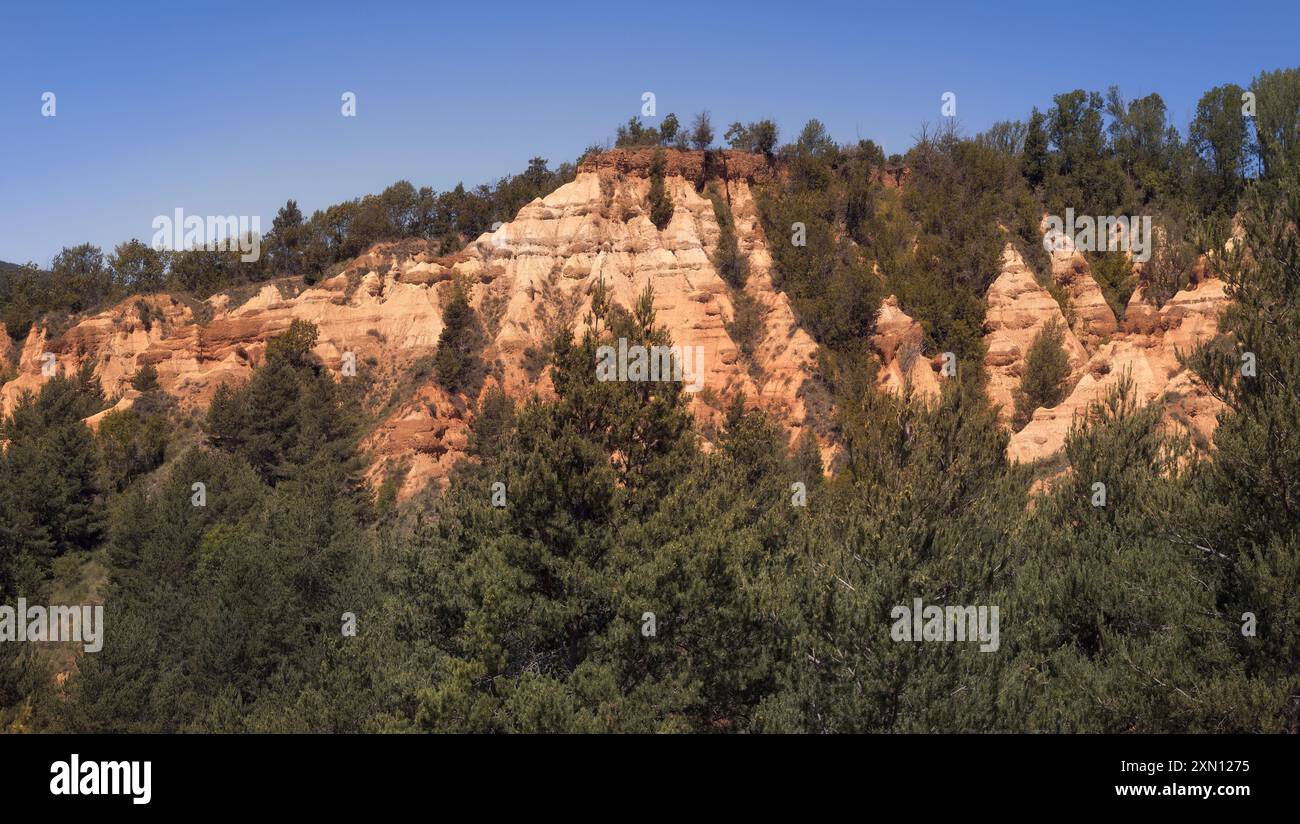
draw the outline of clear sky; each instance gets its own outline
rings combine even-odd
[[[149,243],[153,218],[182,207],[189,215],[260,215],[265,232],[277,208],[292,196],[305,213],[404,180],[438,189],[477,184],[523,169],[531,156],[570,161],[640,110],[643,91],[656,93],[659,115],[710,110],[719,136],[729,121],[772,117],[789,139],[810,116],[820,118],[838,141],[872,137],[890,153],[905,151],[923,121],[939,122],[941,94],[957,93],[958,122],[968,134],[1050,105],[1052,94],[1080,87],[1100,91],[1115,83],[1130,98],[1158,91],[1183,129],[1203,91],[1226,82],[1246,84],[1258,70],[1300,65],[1300,3],[1199,2],[891,2],[561,2],[141,3],[27,1],[0,4],[0,260],[47,264],[62,246],[90,241],[106,248],[134,236]],[[357,94],[357,117],[340,116],[343,92]],[[41,117],[42,93],[56,93],[57,116]]]

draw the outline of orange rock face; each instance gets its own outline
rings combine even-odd
[[[812,376],[816,344],[797,324],[787,298],[772,287],[770,257],[751,192],[745,180],[726,181],[741,254],[747,257],[750,273],[744,290],[764,308],[761,327],[748,358],[726,328],[736,314],[731,291],[710,262],[720,233],[712,203],[682,176],[668,176],[666,186],[675,208],[671,222],[660,232],[649,219],[648,180],[613,163],[581,171],[573,182],[523,208],[513,221],[471,243],[450,266],[450,274],[473,282],[472,302],[486,322],[491,341],[484,357],[500,366],[497,381],[515,398],[549,390],[544,377],[529,366],[531,353],[543,350],[555,332],[567,324],[583,328],[596,282],[603,280],[615,301],[630,308],[648,285],[654,289],[657,322],[667,328],[676,345],[701,348],[704,367],[703,390],[695,394],[691,406],[699,419],[717,422],[731,397],[741,391],[786,427],[793,440],[808,418],[802,390]],[[399,446],[404,431],[435,431],[443,443],[464,438],[465,414],[444,419],[436,405],[402,409],[399,426],[384,423],[379,436]],[[398,281],[424,280],[427,268],[409,259],[393,261]],[[442,466],[427,469],[436,476]]]
[[[984,339],[987,349],[985,364],[989,374],[989,393],[993,402],[1001,407],[1000,414],[1004,420],[1009,420],[1014,412],[1014,392],[1019,386],[1025,363],[1025,357],[1034,339],[1050,322],[1054,322],[1064,331],[1063,343],[1071,370],[1070,382],[1077,378],[1088,359],[1087,351],[1068,327],[1060,305],[1044,287],[1039,284],[1019,253],[1009,244],[1004,248],[1001,273],[988,289]]]
[[[146,362],[156,366],[163,389],[178,398],[183,407],[204,407],[221,383],[246,379],[270,340],[297,318],[313,322],[320,331],[315,353],[328,367],[341,370],[347,352],[354,354],[360,373],[398,392],[364,445],[372,455],[375,479],[394,461],[405,467],[404,494],[444,476],[465,448],[476,399],[447,393],[426,375],[410,386],[411,365],[434,352],[454,279],[465,284],[486,332],[487,387],[498,383],[517,399],[550,391],[544,371],[537,368],[556,330],[571,324],[581,332],[596,281],[604,279],[614,300],[630,308],[648,284],[654,289],[658,324],[666,327],[676,345],[701,348],[704,366],[702,390],[691,395],[691,408],[702,421],[720,420],[731,397],[739,391],[788,429],[792,443],[809,418],[803,394],[813,375],[815,343],[797,324],[787,298],[772,287],[771,260],[747,179],[760,176],[767,163],[760,157],[727,152],[728,174],[718,179],[730,201],[740,250],[748,259],[750,274],[744,289],[764,310],[760,328],[747,357],[726,329],[735,314],[732,292],[711,263],[720,231],[711,202],[687,178],[702,173],[702,153],[680,153],[666,186],[675,208],[671,222],[660,232],[649,219],[648,180],[638,172],[638,158],[611,154],[607,162],[586,164],[574,181],[522,208],[514,220],[480,237],[455,256],[438,258],[419,240],[378,245],[336,277],[302,290],[291,281],[267,283],[246,300],[223,294],[198,304],[164,294],[132,299],[88,317],[50,341],[44,329],[33,329],[21,348],[18,376],[0,388],[0,408],[10,410],[21,392],[39,390],[44,352],[53,352],[61,372],[91,360],[108,396],[126,393],[131,376]]]
[[[1051,456],[1061,450],[1074,417],[1085,412],[1090,404],[1100,400],[1126,375],[1132,379],[1139,403],[1161,403],[1166,407],[1166,421],[1208,438],[1214,429],[1221,404],[1205,392],[1178,360],[1178,352],[1187,352],[1218,334],[1218,316],[1227,303],[1223,282],[1210,277],[1191,288],[1181,291],[1158,310],[1141,301],[1140,291],[1134,295],[1128,313],[1141,316],[1141,322],[1133,325],[1126,316],[1125,328],[1092,352],[1077,383],[1062,403],[1052,408],[1039,408],[1023,431],[1013,434],[1007,451],[1011,458],[1024,462]]]
[[[871,342],[882,364],[877,376],[877,385],[882,389],[901,395],[909,384],[914,394],[926,400],[932,400],[939,395],[941,387],[939,374],[934,363],[923,355],[922,348],[924,333],[920,324],[901,310],[896,296],[890,295],[883,301],[876,318],[875,329]]]
[[[58,336],[35,326],[15,352],[0,332],[0,355],[17,364],[17,375],[0,387],[0,411],[8,413],[22,392],[40,390],[47,352],[64,372],[93,362],[106,394],[128,408],[134,396],[129,380],[144,363],[156,366],[162,388],[188,409],[203,409],[221,383],[244,381],[262,357],[267,342],[297,319],[312,321],[320,330],[315,354],[343,380],[365,380],[372,386],[377,418],[365,442],[375,483],[396,467],[404,471],[403,496],[445,476],[464,453],[478,398],[449,393],[435,383],[428,365],[444,326],[443,311],[457,282],[465,286],[484,328],[486,376],[479,393],[498,384],[517,400],[551,391],[543,363],[555,332],[571,325],[581,334],[595,284],[603,279],[615,301],[631,308],[648,284],[654,290],[657,319],[678,346],[699,347],[704,362],[701,389],[689,397],[703,434],[720,422],[730,400],[740,391],[786,429],[792,445],[803,427],[823,422],[826,402],[813,403],[816,344],[798,324],[788,299],[773,286],[771,256],[750,185],[774,179],[773,166],[762,156],[739,153],[666,152],[666,190],[675,207],[671,222],[661,231],[649,219],[647,172],[653,149],[610,151],[585,159],[574,181],[523,207],[514,220],[482,235],[455,255],[438,256],[420,239],[378,244],[338,275],[307,288],[293,278],[268,282],[251,294],[219,294],[203,302],[165,294],[132,298],[81,320]],[[1143,401],[1166,403],[1171,418],[1204,434],[1213,429],[1217,407],[1178,364],[1176,349],[1188,350],[1217,333],[1217,317],[1226,302],[1222,283],[1198,270],[1193,285],[1156,310],[1135,293],[1122,326],[1115,319],[1082,256],[1068,249],[1053,255],[1051,277],[1064,288],[1073,325],[1065,331],[1070,391],[1060,406],[1036,411],[1027,427],[1010,439],[1009,456],[1024,462],[1059,453],[1074,415],[1102,397],[1122,374],[1131,374]],[[989,394],[1009,422],[1029,345],[1049,321],[1066,326],[1066,313],[1010,244],[988,293],[985,336]],[[938,396],[942,358],[922,354],[923,331],[891,295],[881,305],[871,343],[881,360],[879,386],[893,392],[909,385],[923,399]],[[744,291],[761,309],[762,319],[746,354],[727,328],[736,315],[736,292],[723,281],[713,263],[720,231],[712,203],[699,191],[707,181],[720,187],[731,208],[739,249],[750,269]],[[838,447],[821,436],[824,464],[832,466]],[[358,378],[343,376],[343,364],[356,360]]]
[[[1210,397],[1178,361],[1178,352],[1187,352],[1218,334],[1218,316],[1228,303],[1222,282],[1208,275],[1204,261],[1198,262],[1192,284],[1158,308],[1144,301],[1140,288],[1131,299],[1123,325],[1117,324],[1084,259],[1072,251],[1053,256],[1053,276],[1066,290],[1075,324],[1065,332],[1063,343],[1071,369],[1066,397],[1057,407],[1036,409],[1028,425],[1009,439],[1008,457],[1021,463],[1049,458],[1062,451],[1073,419],[1105,396],[1124,375],[1131,376],[1139,403],[1162,403],[1167,425],[1177,426],[1207,439],[1213,431],[1222,404]],[[1040,330],[1052,320],[1064,326],[1066,313],[1009,244],[1004,251],[1000,274],[988,290],[985,335],[989,395],[1009,424],[1029,347]],[[900,392],[908,379],[920,396],[933,398],[942,386],[933,361],[918,356],[923,335],[921,327],[901,309],[896,298],[889,296],[879,309],[872,344],[881,361],[878,384],[887,391]]]

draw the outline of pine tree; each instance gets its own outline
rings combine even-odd
[[[798,521],[777,557],[752,586],[760,592],[761,611],[777,623],[774,636],[790,640],[772,653],[781,663],[774,690],[757,707],[753,727],[766,731],[859,731],[994,730],[1004,722],[996,703],[1006,655],[982,653],[975,644],[906,644],[891,637],[892,609],[921,597],[927,604],[1005,605],[1016,548],[1010,540],[1025,513],[1027,477],[1006,464],[1006,435],[980,386],[956,380],[946,383],[939,404],[931,409],[913,399],[867,404],[863,429],[880,434],[871,449],[858,448],[854,484],[841,478],[810,500],[811,517]]]
[[[514,429],[515,408],[513,400],[499,385],[495,385],[480,398],[479,410],[472,422],[467,453],[486,461],[492,461],[502,453],[506,447],[505,440]]]
[[[1188,484],[1186,442],[1162,437],[1158,405],[1138,409],[1131,379],[1124,378],[1106,399],[1097,403],[1073,427],[1065,445],[1071,471],[1046,498],[1037,501],[1028,524],[1016,537],[1023,560],[1015,571],[1015,588],[1004,619],[1020,627],[1007,653],[1015,658],[1000,686],[1006,718],[1032,730],[1062,732],[1204,732],[1268,728],[1268,716],[1278,708],[1279,686],[1249,673],[1238,653],[1240,624],[1222,609],[1217,558],[1190,547],[1183,536],[1204,507]]]
[[[451,392],[467,391],[478,378],[477,352],[479,345],[479,331],[476,317],[464,288],[457,286],[453,291],[452,296],[443,313],[443,329],[439,336],[434,362],[438,382]]]
[[[642,564],[661,569],[666,560],[648,548],[645,524],[680,484],[696,456],[692,425],[679,383],[596,380],[597,345],[624,336],[632,343],[668,345],[666,334],[654,324],[653,295],[647,291],[631,313],[595,299],[591,326],[580,341],[565,331],[555,340],[552,376],[556,397],[551,402],[531,401],[517,413],[515,430],[497,456],[485,456],[482,467],[456,476],[437,518],[411,542],[407,562],[413,574],[402,591],[417,641],[437,662],[435,687],[421,696],[415,723],[425,729],[466,730],[476,723],[498,730],[656,729],[655,686],[615,686],[641,672],[618,653],[641,636],[642,613],[654,608],[641,599]],[[504,485],[505,507],[492,505],[493,483]]]
[[[133,409],[111,412],[102,419],[95,435],[108,485],[112,490],[120,492],[135,478],[156,468],[164,460],[166,445],[166,433],[161,421],[155,417],[145,418]]]
[[[651,183],[648,198],[651,207],[650,218],[655,227],[662,231],[670,223],[674,210],[674,206],[671,199],[666,192],[664,177],[665,173],[665,158],[662,150],[656,150],[652,158],[650,169],[650,177]]]
[[[150,363],[144,363],[136,372],[132,377],[131,382],[132,387],[139,392],[144,393],[159,390],[160,386],[158,379],[158,373],[156,367]]]
[[[1034,108],[1027,126],[1022,153],[1021,167],[1026,180],[1032,189],[1036,189],[1045,183],[1050,169],[1050,160],[1044,115]]]
[[[1281,697],[1276,708],[1276,729],[1300,732],[1300,681],[1300,607],[1293,596],[1300,587],[1300,428],[1300,352],[1294,344],[1300,332],[1300,302],[1294,275],[1300,268],[1300,246],[1294,228],[1300,220],[1300,169],[1290,167],[1284,178],[1259,186],[1243,216],[1244,240],[1218,261],[1231,301],[1220,322],[1226,336],[1200,347],[1190,361],[1211,392],[1226,403],[1231,414],[1222,415],[1214,436],[1214,455],[1203,467],[1198,516],[1180,538],[1190,551],[1228,563],[1222,608],[1226,619],[1241,626],[1247,612],[1257,617],[1260,627],[1255,638],[1233,633],[1251,667],[1276,683]]]
[[[1064,330],[1052,319],[1035,336],[1026,354],[1023,375],[1014,396],[1015,410],[1013,422],[1017,429],[1024,428],[1037,408],[1053,408],[1063,400],[1070,369],[1067,356],[1063,346]]]
[[[802,481],[810,488],[821,483],[824,470],[820,447],[816,435],[811,426],[806,424],[801,432],[797,443],[793,460],[796,480]]]
[[[46,382],[37,397],[24,392],[10,416],[0,422],[0,437],[9,442],[0,455],[0,516],[0,532],[7,533],[7,540],[23,547],[17,552],[30,556],[42,569],[55,557],[69,552],[92,549],[101,537],[105,515],[98,455],[92,434],[81,419],[101,410],[105,402],[91,364],[84,365],[70,377],[58,376]]]

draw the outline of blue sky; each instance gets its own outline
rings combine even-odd
[[[364,3],[9,3],[0,13],[0,260],[47,264],[62,246],[90,241],[106,248],[134,236],[149,242],[153,218],[181,207],[189,214],[260,215],[266,231],[277,208],[292,196],[305,212],[383,188],[399,178],[441,189],[484,182],[523,169],[531,156],[570,161],[640,110],[642,91],[656,93],[659,115],[710,110],[719,135],[729,121],[772,117],[791,138],[809,117],[819,117],[838,141],[872,137],[890,152],[906,150],[922,121],[937,122],[942,92],[957,93],[959,124],[970,133],[1049,105],[1055,92],[1117,85],[1130,98],[1158,91],[1182,128],[1205,90],[1228,81],[1246,84],[1258,70],[1300,65],[1300,3],[1129,3],[1116,4],[986,3],[668,3],[383,3]],[[340,116],[342,92],[357,94],[357,118]],[[57,94],[57,117],[41,117],[41,94]]]

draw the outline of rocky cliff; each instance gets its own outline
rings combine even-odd
[[[131,405],[130,377],[145,363],[156,366],[162,387],[185,408],[202,410],[221,383],[243,381],[260,360],[268,340],[302,318],[320,329],[315,353],[344,380],[366,380],[376,416],[367,442],[374,480],[399,469],[406,495],[445,475],[464,451],[479,396],[496,384],[517,399],[550,392],[543,364],[556,330],[584,324],[594,285],[603,279],[616,301],[630,308],[648,284],[653,288],[658,319],[677,344],[703,349],[704,387],[689,398],[706,440],[737,392],[768,412],[795,440],[804,426],[815,426],[828,466],[837,448],[823,435],[831,411],[815,390],[815,343],[799,326],[787,297],[773,287],[770,255],[750,186],[773,180],[776,173],[765,157],[736,152],[668,152],[665,184],[675,212],[662,231],[649,220],[650,150],[617,150],[588,157],[574,180],[521,209],[514,219],[481,236],[454,255],[439,256],[421,239],[379,244],[335,276],[310,286],[289,278],[199,301],[166,294],[134,298],[80,319],[61,333],[35,326],[8,361],[17,363],[17,374],[0,388],[0,410],[10,411],[21,392],[40,389],[47,352],[64,372],[92,361],[107,395],[119,398],[117,409]],[[1068,248],[1051,254],[1051,273],[1063,306],[1009,244],[988,294],[985,333],[989,394],[1008,422],[1031,340],[1050,321],[1063,325],[1070,370],[1068,397],[1056,407],[1036,410],[1029,424],[1010,439],[1009,455],[1020,462],[1050,457],[1062,449],[1072,418],[1129,373],[1142,400],[1166,404],[1170,421],[1204,434],[1213,428],[1217,408],[1179,364],[1177,354],[1217,333],[1216,317],[1225,303],[1223,284],[1200,271],[1193,284],[1157,309],[1135,294],[1121,323],[1110,310],[1083,257]],[[941,389],[941,353],[923,353],[921,328],[891,295],[881,306],[872,343],[882,362],[878,384],[894,392],[909,384],[923,397],[934,398]],[[464,285],[483,327],[485,375],[470,394],[450,394],[433,381],[429,361],[443,328],[443,311],[456,283]],[[733,216],[738,245],[750,268],[743,291],[761,307],[761,326],[746,354],[728,330],[738,296],[713,266],[721,229],[704,185],[717,185]],[[355,357],[357,378],[346,377],[342,365]]]
[[[1009,425],[1028,350],[1035,336],[1051,321],[1065,328],[1063,343],[1070,368],[1065,399],[1055,407],[1037,409],[1026,426],[1011,437],[1007,455],[1022,463],[1054,457],[1062,450],[1073,419],[1101,399],[1126,375],[1132,379],[1139,402],[1163,404],[1167,426],[1178,427],[1199,439],[1209,438],[1222,405],[1206,393],[1178,358],[1218,334],[1218,316],[1227,304],[1224,283],[1210,275],[1206,259],[1199,260],[1186,287],[1158,308],[1147,301],[1140,287],[1130,298],[1122,321],[1117,321],[1092,275],[1086,258],[1071,248],[1052,253],[1050,275],[1066,297],[1064,307],[1038,279],[1011,245],[1004,250],[1000,273],[986,293],[985,345],[989,395]],[[874,345],[883,363],[879,385],[897,392],[907,377],[922,395],[934,397],[940,389],[936,363],[918,355],[922,331],[891,296],[881,306]]]
[[[381,414],[367,443],[377,475],[400,465],[408,493],[445,474],[463,452],[477,397],[448,394],[419,365],[435,351],[454,280],[465,285],[484,329],[487,374],[475,396],[497,383],[516,398],[550,391],[543,366],[547,346],[560,327],[584,324],[594,285],[602,278],[618,303],[630,308],[648,284],[654,289],[658,323],[666,327],[677,345],[703,348],[704,389],[691,395],[691,408],[702,423],[717,422],[736,392],[767,411],[795,438],[809,421],[804,392],[812,377],[815,343],[797,324],[788,300],[771,285],[771,263],[749,184],[772,174],[763,157],[727,151],[706,164],[703,152],[670,153],[665,185],[675,207],[671,222],[661,231],[649,220],[649,151],[606,152],[582,166],[575,180],[522,208],[515,219],[482,236],[455,255],[439,258],[421,240],[379,244],[336,276],[307,288],[291,280],[268,283],[250,295],[220,294],[200,303],[164,294],[132,299],[81,320],[60,335],[35,327],[20,348],[17,377],[0,388],[0,403],[7,412],[22,391],[39,389],[45,352],[53,353],[62,372],[92,360],[106,392],[130,404],[129,379],[142,364],[155,364],[162,387],[187,407],[203,407],[221,383],[246,379],[270,340],[296,319],[310,320],[320,329],[315,354],[341,374],[347,352],[355,356],[359,376],[376,384]],[[707,179],[716,182],[731,205],[740,252],[748,258],[750,274],[743,290],[762,307],[761,328],[746,356],[726,328],[735,315],[734,294],[711,263],[720,231],[712,203],[699,189]]]

